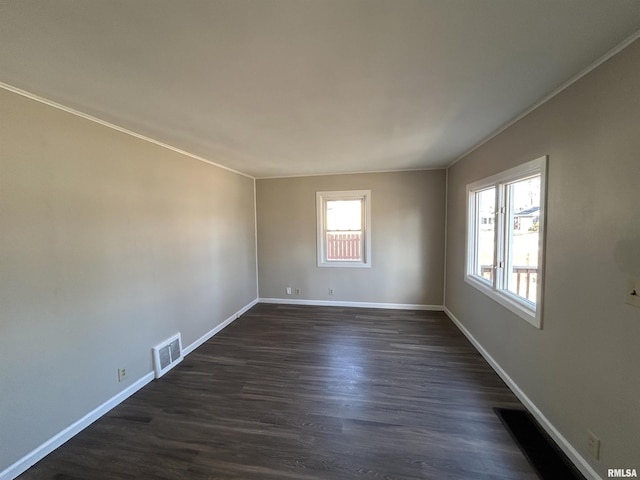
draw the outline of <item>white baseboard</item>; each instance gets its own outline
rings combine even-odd
[[[300,299],[273,298],[260,298],[259,303],[297,305],[318,306],[330,306],[345,307],[368,308],[390,309],[413,310],[440,311],[444,310],[442,305],[403,304],[397,303],[377,303],[365,302],[343,301],[310,300]]]
[[[0,473],[0,480],[12,480],[22,473],[91,424],[153,380],[154,376],[153,372],[149,372],[131,385],[108,400],[48,440]]]
[[[473,345],[531,413],[545,430],[587,479],[594,480],[603,480],[600,476],[586,460],[569,442],[544,415],[539,409],[517,384],[473,336],[452,312],[445,306],[444,311],[454,323]]]
[[[251,302],[232,315],[208,332],[188,346],[183,349],[183,352],[185,356],[190,353],[223,329],[238,318],[247,311],[258,303],[259,299],[257,298]]]
[[[13,480],[43,458],[111,410],[149,383],[154,379],[154,372],[149,372],[131,385],[108,400],[48,440],[0,473],[0,480]],[[257,298],[251,302],[190,345],[183,350],[183,354],[186,356],[248,310],[258,303]]]

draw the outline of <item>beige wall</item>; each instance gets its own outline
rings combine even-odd
[[[260,297],[297,300],[342,301],[434,305],[442,305],[443,293],[445,171],[441,170],[428,171],[321,176],[257,180],[258,249]],[[321,191],[370,189],[372,209],[372,268],[335,268],[317,267],[316,241],[316,192]],[[301,289],[300,296],[287,296],[284,291],[287,286]],[[334,288],[335,294],[329,297],[328,288]]]
[[[9,92],[0,91],[0,472],[29,452],[152,370],[151,347],[179,330],[186,347],[257,297],[253,180],[207,164]],[[117,369],[127,367],[129,380],[118,384]]]
[[[446,305],[552,423],[585,458],[589,458],[586,446],[587,429],[593,432],[602,440],[602,461],[590,460],[594,468],[605,478],[607,468],[640,468],[640,383],[638,373],[640,362],[640,310],[624,303],[627,277],[640,273],[640,42],[636,42],[582,79],[450,168],[448,196],[448,233]],[[465,185],[510,167],[545,154],[549,155],[546,279],[543,330],[537,330],[463,281],[465,222]]]

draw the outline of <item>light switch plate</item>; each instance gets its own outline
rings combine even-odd
[[[640,280],[634,278],[630,278],[627,283],[626,298],[626,303],[633,306],[640,308]]]

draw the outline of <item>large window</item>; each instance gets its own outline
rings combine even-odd
[[[542,157],[467,186],[468,206],[467,252],[465,280],[535,326],[541,327],[544,245],[544,223],[546,188],[546,157]]]
[[[371,267],[370,214],[370,190],[364,190],[354,191],[317,192],[316,197],[317,204],[318,238],[317,242],[318,266],[325,267]]]

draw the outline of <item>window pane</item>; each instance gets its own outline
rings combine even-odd
[[[538,271],[540,196],[540,175],[532,177],[506,185],[507,190],[509,221],[508,227],[506,277],[507,289],[511,292],[534,303],[536,303]]]
[[[543,254],[545,236],[546,192],[547,156],[543,156],[467,185],[468,199],[467,256],[465,281],[535,327],[540,328],[542,320],[541,295],[544,279],[544,266],[539,259]]]
[[[326,202],[326,229],[329,231],[358,231],[362,229],[362,200],[359,199],[355,200],[330,200]]]
[[[317,267],[346,267],[367,268],[371,267],[371,243],[370,239],[371,211],[370,204],[371,190],[351,190],[347,191],[316,192],[317,226]]]
[[[477,244],[475,274],[491,281],[493,280],[493,272],[495,244],[495,187],[476,193],[477,234]]]

